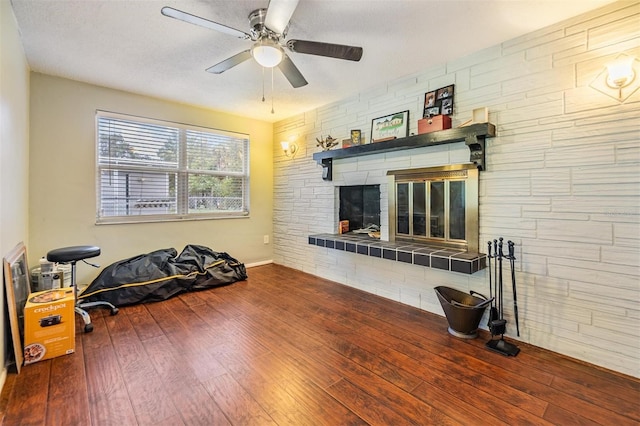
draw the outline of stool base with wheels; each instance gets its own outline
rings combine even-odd
[[[119,309],[112,304],[105,301],[87,302],[83,303],[78,301],[77,297],[78,293],[76,279],[76,263],[81,260],[92,266],[99,267],[86,261],[85,259],[92,258],[100,255],[101,251],[99,247],[91,246],[72,246],[52,250],[47,253],[47,260],[54,262],[67,264],[71,264],[71,285],[74,289],[75,305],[75,312],[81,316],[84,322],[84,332],[88,333],[94,330],[89,313],[85,309],[97,307],[105,307],[110,309],[110,315],[116,315]]]

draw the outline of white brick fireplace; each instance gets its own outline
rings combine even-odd
[[[454,127],[470,118],[472,109],[487,106],[491,122],[497,125],[497,135],[486,142],[486,170],[479,173],[480,245],[500,236],[515,241],[521,340],[640,378],[640,173],[640,146],[639,142],[640,90],[622,103],[589,87],[608,61],[623,53],[640,58],[639,33],[640,2],[617,2],[590,13],[403,78],[274,124],[274,260],[279,263],[442,315],[442,311],[433,288],[440,285],[488,293],[488,278],[484,270],[471,274],[461,274],[310,245],[308,235],[336,232],[336,187],[340,185],[380,185],[382,235],[388,239],[387,182],[386,171],[437,166],[470,162],[465,142],[336,160],[333,164],[333,182],[321,179],[321,167],[312,158],[317,137],[347,138],[351,129],[361,129],[369,140],[371,119],[402,110],[410,109],[410,133],[416,133],[425,92],[454,83],[456,89]],[[295,159],[283,157],[278,142],[295,136],[301,148]],[[516,336],[511,309],[506,310],[509,336]]]

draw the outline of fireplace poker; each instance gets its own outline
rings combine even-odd
[[[493,320],[497,319],[497,311],[495,307],[495,300],[493,296],[492,281],[491,259],[492,257],[492,242],[488,240],[487,244],[488,248],[487,259],[488,263],[489,281],[490,299],[494,301],[491,303],[490,312],[488,320],[488,325],[490,329]]]
[[[496,301],[496,305],[495,316],[494,320],[500,319],[500,314],[499,310],[500,304],[500,299],[498,296],[498,240],[494,239],[493,242],[493,288],[495,295]]]
[[[502,321],[504,318],[503,295],[503,259],[504,255],[503,250],[503,238],[499,236],[498,251],[499,275],[499,317]]]
[[[502,237],[499,246],[497,238],[493,240],[494,275],[493,283],[494,287],[494,298],[495,302],[492,306],[490,313],[490,319],[489,328],[492,336],[495,336],[504,334],[506,329],[506,320],[503,319],[502,314]]]
[[[512,284],[514,303],[514,311],[516,328],[518,337],[520,336],[519,331],[519,321],[517,301],[516,281],[515,274],[515,246],[514,248],[515,243],[509,239],[508,244],[508,248],[511,271],[512,280]]]

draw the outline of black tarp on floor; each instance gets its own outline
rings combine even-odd
[[[198,290],[230,284],[247,278],[245,265],[224,252],[216,252],[205,246],[187,245],[178,256],[175,248],[163,249],[116,262],[106,267],[93,282],[78,295],[78,299],[82,302],[106,301],[118,306],[161,301],[188,291]]]

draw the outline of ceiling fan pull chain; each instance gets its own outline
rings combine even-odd
[[[271,88],[272,94],[271,92],[272,102],[272,106],[271,113],[273,114],[275,113],[274,108],[274,70],[273,72],[274,67],[272,67],[271,70]]]
[[[262,67],[262,102],[265,102],[265,69],[266,68]]]

